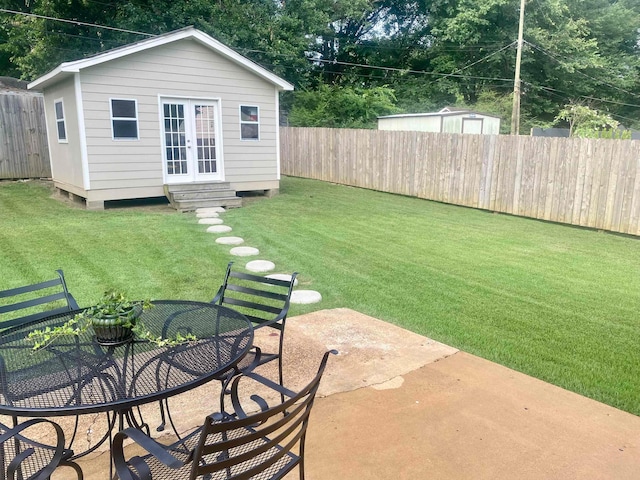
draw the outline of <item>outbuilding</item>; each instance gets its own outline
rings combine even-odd
[[[378,130],[385,130],[414,131],[449,133],[478,134],[500,134],[500,118],[496,116],[467,110],[446,107],[437,112],[408,114],[401,114],[378,117]]]
[[[71,196],[84,198],[88,209],[103,209],[105,201],[162,196],[166,195],[178,210],[190,210],[200,206],[238,206],[240,201],[235,192],[252,191],[276,192],[279,188],[280,170],[279,145],[279,92],[294,89],[291,84],[197,29],[189,27],[75,61],[63,63],[50,72],[30,83],[28,88],[43,90],[52,176],[55,187]]]

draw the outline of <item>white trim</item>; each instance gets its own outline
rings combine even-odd
[[[395,118],[427,117],[442,116],[440,117],[449,116],[478,116],[501,119],[501,117],[495,115],[487,114],[482,113],[473,111],[455,111],[453,112],[433,112],[423,113],[401,114],[382,116],[377,117],[378,119]]]
[[[167,179],[165,160],[166,144],[165,146],[166,138],[164,127],[164,113],[162,105],[162,95],[158,93],[158,131],[160,142],[160,154],[163,184],[168,184]]]
[[[219,174],[219,181],[225,181],[225,164],[224,157],[225,159],[224,151],[223,132],[224,132],[222,99],[219,98],[214,101],[218,103],[217,104],[216,109],[218,118],[217,119],[217,125],[216,140],[218,148],[217,152],[219,156],[217,160],[217,166]]]
[[[158,93],[158,98],[186,100],[207,101],[220,101],[222,97],[203,97],[193,96],[177,95],[161,93]]]
[[[68,144],[68,132],[66,118],[64,102],[63,96],[59,98],[54,99],[53,106],[54,104],[54,117],[56,129],[56,136],[58,143],[63,144]],[[57,113],[57,104],[60,103],[62,112],[62,118],[58,120]],[[63,124],[65,138],[60,138],[60,134],[59,125],[60,121]]]
[[[261,140],[260,115],[260,107],[257,105],[243,104],[239,104],[239,108],[238,113],[239,113],[240,131],[240,140],[243,141],[255,142]],[[258,125],[258,138],[243,138],[242,133],[242,128],[243,124],[250,125]],[[256,108],[257,112],[257,116],[258,120],[256,121],[242,121],[242,107],[252,108]]]
[[[276,177],[279,181],[281,177],[281,173],[280,142],[280,120],[279,97],[279,93],[277,89],[275,91],[275,101],[276,137]]]
[[[89,191],[90,189],[90,180],[87,143],[86,138],[86,129],[84,117],[83,101],[80,77],[80,73],[76,73],[74,76],[74,87],[76,95],[77,118],[78,124],[78,129],[81,157],[84,190]]]
[[[124,141],[140,141],[139,120],[137,99],[129,98],[121,98],[109,97],[109,103],[110,119],[112,136],[112,140],[117,142]],[[112,100],[134,102],[134,109],[135,117],[113,117],[113,108]],[[113,124],[114,120],[117,121],[126,121],[130,122],[135,121],[136,131],[136,137],[115,137],[114,127]]]
[[[247,69],[283,90],[294,90],[293,85],[245,57],[201,31],[192,27],[188,27],[183,29],[147,39],[102,53],[85,59],[63,63],[50,72],[40,77],[28,84],[28,88],[44,87],[55,81],[56,77],[68,73],[77,73],[82,69],[90,67],[129,55],[184,39],[193,39],[212,50]]]
[[[44,111],[45,115],[45,128],[47,136],[48,149],[49,153],[49,161],[51,174],[51,178],[54,179],[53,158],[53,146],[52,142],[53,142],[52,136],[50,132],[48,119],[50,118],[47,106],[47,102],[43,100]],[[54,115],[55,118],[55,112]]]

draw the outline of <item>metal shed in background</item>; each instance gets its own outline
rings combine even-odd
[[[461,109],[446,107],[438,112],[393,115],[378,117],[378,130],[417,131],[447,133],[486,134],[500,134],[500,118],[492,115]]]

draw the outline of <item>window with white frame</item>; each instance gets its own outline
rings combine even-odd
[[[138,140],[137,101],[132,99],[111,99],[110,105],[111,109],[111,118],[113,139]]]
[[[245,106],[240,106],[241,140],[259,140],[259,110],[257,106]]]
[[[55,116],[56,120],[56,124],[57,136],[59,143],[66,143],[67,139],[65,119],[64,112],[64,108],[62,99],[54,101]]]

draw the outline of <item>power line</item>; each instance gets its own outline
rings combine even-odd
[[[604,99],[586,95],[578,95],[577,97],[600,102],[613,104],[617,105],[633,107],[640,108],[640,104],[633,104],[611,100]],[[531,83],[527,82],[522,82],[534,88],[537,88],[542,90],[553,91],[561,93],[569,96],[568,99],[575,98],[575,97],[568,93],[551,87],[545,86],[535,85]]]
[[[601,84],[606,85],[612,88],[633,96],[636,97],[640,97],[640,95],[634,93],[602,80],[597,79],[586,74],[576,69],[575,72],[589,79]],[[563,64],[557,57],[546,51],[540,47],[532,43],[525,40],[525,42],[533,48],[537,50],[558,62],[558,63]]]
[[[563,92],[559,90],[555,90],[554,88],[542,87],[538,87],[544,92],[555,96],[564,100],[571,100],[575,97],[570,96],[570,94]],[[619,118],[623,120],[628,120],[633,123],[639,120],[635,118],[626,117],[623,115],[611,112],[607,112],[607,114],[613,116],[611,117]],[[607,100],[597,99],[597,98],[593,100],[605,101]],[[559,92],[563,94],[562,95],[554,92]]]
[[[511,47],[518,42],[515,41],[505,46],[496,51],[493,52],[478,60],[459,69],[451,74],[448,74],[441,78],[446,78],[453,75],[484,61],[493,56]]]
[[[0,8],[0,12],[26,16],[30,17],[43,19],[68,23],[80,26],[87,26],[91,27],[104,29],[126,33],[141,35],[150,37],[154,37],[158,35],[148,33],[112,27],[73,20],[64,19],[53,17],[29,13],[11,10]]]
[[[492,77],[471,76],[465,75],[440,73],[406,69],[391,67],[387,67],[354,63],[350,62],[345,62],[333,60],[328,60],[311,58],[307,58],[308,61],[315,63],[315,62],[328,64],[350,66],[355,67],[366,68],[403,73],[407,73],[427,75],[441,76],[443,77],[448,76],[462,78],[490,80],[512,82],[512,79],[508,79]]]

